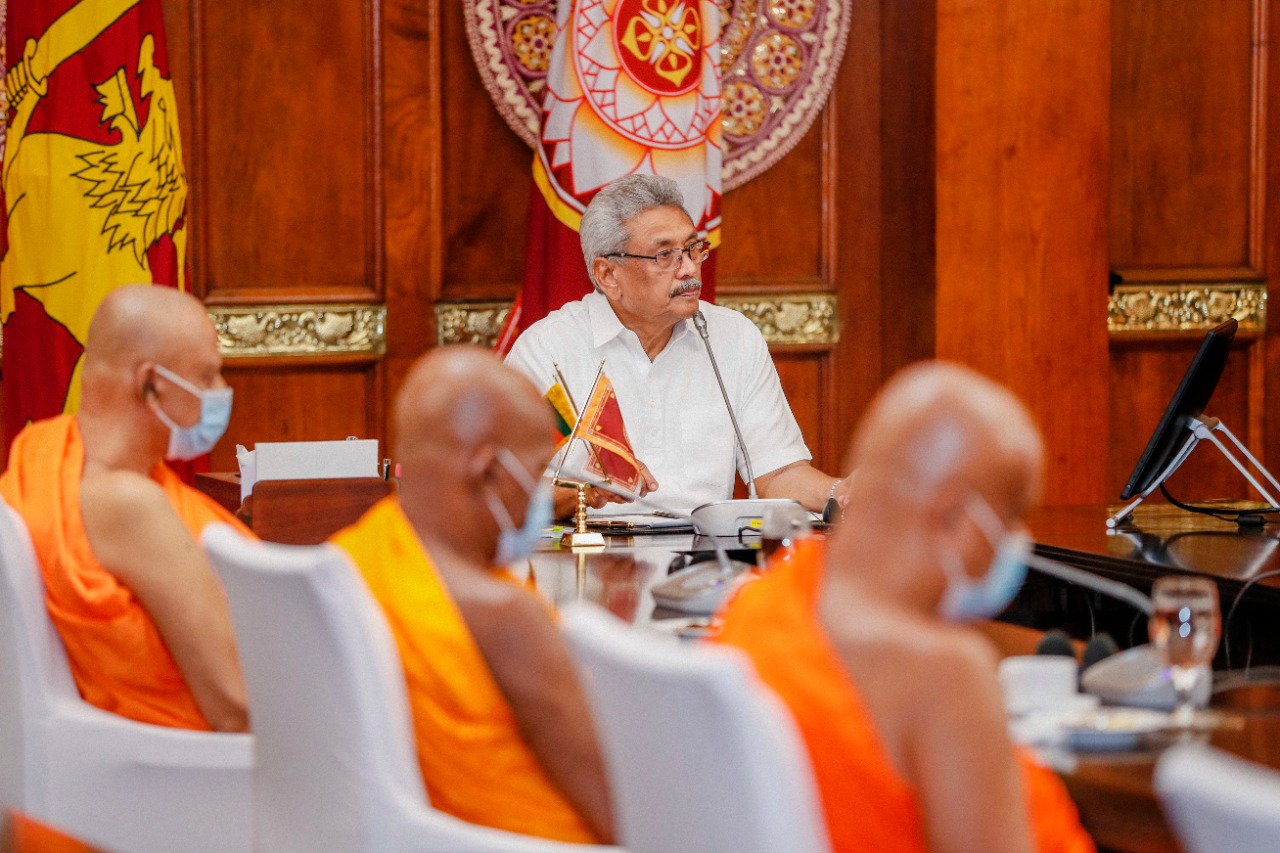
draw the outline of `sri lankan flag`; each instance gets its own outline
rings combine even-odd
[[[640,482],[639,464],[630,445],[619,404],[610,380],[607,376],[602,375],[581,415],[582,424],[579,429],[579,435],[594,447],[587,465],[587,471],[603,475],[610,481],[632,492],[637,492]]]
[[[79,364],[90,320],[101,299],[112,289],[130,283],[156,283],[184,288],[187,182],[181,151],[176,101],[165,48],[161,0],[8,0],[4,53],[4,89],[7,100],[0,213],[0,321],[3,325],[4,448],[27,422],[78,408]]]
[[[569,439],[577,419],[566,390],[561,383],[557,380],[544,395],[553,410],[555,450],[559,451]]]

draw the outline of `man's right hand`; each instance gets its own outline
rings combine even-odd
[[[570,519],[575,515],[577,508],[577,488],[558,486],[554,490],[555,519]],[[629,499],[605,490],[587,486],[586,491],[586,500],[588,507],[598,509],[609,503],[628,503]],[[657,489],[659,484],[643,462],[639,462],[640,478],[639,495],[643,497]]]

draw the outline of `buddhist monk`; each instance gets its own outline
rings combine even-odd
[[[544,604],[502,567],[524,562],[551,518],[550,482],[539,479],[553,451],[551,411],[530,382],[485,351],[462,346],[437,349],[415,365],[396,399],[394,451],[402,470],[398,496],[387,497],[334,539],[353,559],[388,618],[404,666],[422,775],[433,806],[470,822],[563,841],[607,843],[613,836],[603,763],[586,702],[559,634]]]
[[[811,540],[729,602],[720,641],[745,649],[763,678],[789,706],[807,743],[835,853],[960,853],[964,851],[1093,851],[1058,778],[1017,755],[1007,735],[993,649],[968,621],[995,616],[1015,594],[1025,573],[1025,515],[1037,492],[1043,462],[1040,435],[1022,405],[1009,392],[963,367],[932,362],[900,372],[874,401],[855,436],[848,467],[855,470],[844,520],[829,544]]]
[[[65,645],[74,679],[84,699],[99,707],[142,722],[199,730],[244,731],[248,728],[245,692],[224,593],[196,542],[202,528],[214,519],[241,527],[231,515],[201,493],[184,485],[162,460],[193,458],[209,451],[227,428],[232,394],[223,379],[216,333],[199,300],[168,287],[138,285],[118,288],[103,299],[91,322],[83,356],[80,411],[30,424],[14,439],[6,472],[0,478],[0,495],[25,518],[44,577],[49,614]]]

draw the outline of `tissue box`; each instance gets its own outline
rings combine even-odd
[[[251,452],[237,445],[237,457],[240,469],[242,499],[252,493],[255,482],[273,480],[297,480],[351,478],[378,478],[378,441],[348,439],[329,441],[259,442]]]

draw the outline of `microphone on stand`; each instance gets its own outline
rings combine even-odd
[[[695,327],[702,340],[714,372],[720,391],[734,430],[738,446],[742,453],[747,476],[747,482],[749,497],[754,500],[758,498],[750,457],[739,427],[734,410],[725,386],[709,341],[706,319],[701,310],[695,311],[692,318]]]
[[[699,532],[709,535],[740,535],[744,532],[756,532],[761,528],[765,511],[771,506],[798,503],[789,499],[761,499],[758,495],[751,459],[709,341],[706,318],[699,309],[693,313],[692,319],[706,350],[734,431],[737,445],[743,457],[749,498],[744,500],[728,500],[714,501],[695,508],[691,517],[700,519],[701,525]]]
[[[1155,610],[1151,599],[1134,588],[1031,553],[1027,559],[1027,565],[1031,568],[1057,578],[1123,601],[1149,616]],[[1119,648],[1115,640],[1106,632],[1096,634],[1086,643],[1082,652],[1080,670],[1082,674],[1098,663],[1117,654]],[[1074,649],[1067,634],[1058,628],[1046,633],[1036,648],[1036,654],[1061,654],[1075,658]],[[1088,685],[1084,685],[1088,692],[1099,692]]]
[[[1154,612],[1154,606],[1150,598],[1132,587],[1093,574],[1032,553],[1026,557],[1026,563],[1031,568],[1062,580],[1079,585],[1130,604],[1147,616]]]

